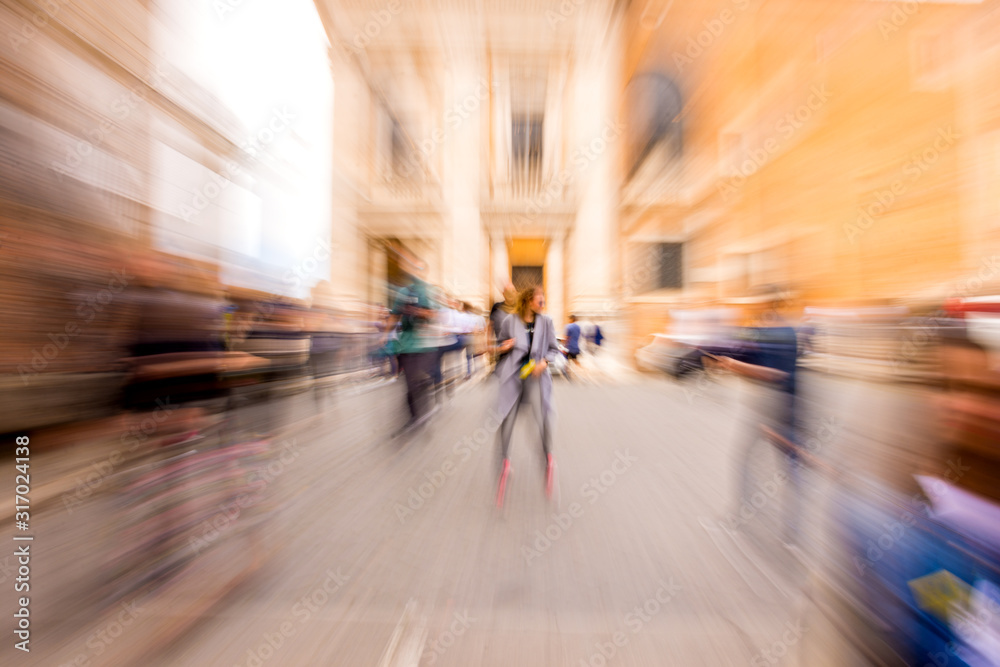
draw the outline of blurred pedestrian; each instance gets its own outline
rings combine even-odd
[[[464,349],[465,343],[463,337],[465,326],[462,313],[459,312],[457,300],[445,294],[440,294],[438,301],[441,306],[437,312],[436,322],[439,334],[441,338],[437,352],[433,375],[436,397],[443,399],[445,395],[443,392],[446,387],[449,393],[453,392],[461,366],[456,371],[455,366],[456,357],[464,356]]]
[[[847,593],[868,616],[881,621],[858,635],[866,640],[865,651],[874,656],[891,658],[894,664],[923,665],[1000,665],[1000,627],[996,618],[1000,602],[1000,445],[1000,374],[990,359],[995,350],[984,346],[959,322],[950,322],[941,330],[940,367],[944,391],[932,397],[930,408],[937,408],[943,441],[914,466],[914,482],[898,489],[865,475],[863,483],[845,484],[839,494],[837,534],[844,538],[845,571],[852,573]],[[899,459],[894,466],[906,470],[911,462]],[[863,475],[863,470],[850,470],[852,475]]]
[[[398,373],[397,353],[396,349],[398,341],[398,324],[394,325],[392,315],[389,309],[379,306],[380,311],[378,320],[375,326],[379,336],[380,344],[375,353],[374,364],[385,378],[394,379]]]
[[[516,308],[518,293],[513,283],[509,281],[503,286],[502,293],[504,300],[493,304],[489,317],[487,336],[487,344],[494,358],[495,368],[499,366],[502,359],[506,352],[497,348],[501,342],[500,331],[503,322]]]
[[[392,310],[392,316],[387,331],[393,331],[398,321],[399,327],[396,349],[400,370],[404,373],[407,389],[407,403],[410,415],[400,433],[425,422],[430,415],[429,396],[437,356],[438,336],[431,329],[437,306],[431,295],[430,286],[416,274],[423,273],[424,265],[418,260],[400,262],[401,269],[408,274],[409,284],[399,291]]]
[[[545,295],[541,286],[531,286],[519,293],[514,313],[504,319],[500,327],[498,351],[505,354],[496,371],[500,385],[499,390],[498,411],[503,417],[499,435],[501,448],[502,466],[496,501],[498,507],[502,507],[510,469],[509,451],[512,432],[520,406],[534,394],[538,394],[539,408],[538,420],[541,430],[542,446],[546,463],[546,495],[551,498],[555,481],[555,463],[551,447],[552,379],[548,367],[560,352],[553,323],[550,317],[542,314],[545,308]]]
[[[566,341],[567,359],[579,365],[578,359],[580,352],[580,345],[581,329],[574,314],[569,315],[569,323],[566,328]]]
[[[463,333],[462,338],[465,350],[466,360],[466,380],[471,379],[476,370],[477,346],[477,340],[485,329],[483,318],[475,313],[471,304],[462,302],[462,311]]]
[[[995,349],[988,349],[970,337],[964,326],[944,330],[940,355],[946,393],[938,399],[945,427],[944,438],[946,445],[942,458],[947,462],[939,462],[925,472],[940,475],[940,470],[948,470],[947,461],[961,460],[965,463],[960,475],[956,475],[955,486],[977,496],[983,505],[990,504],[996,516],[1000,517],[1000,371],[992,360]],[[1000,555],[1000,527],[990,535],[979,536],[994,542],[992,546]]]
[[[582,335],[581,327],[574,313],[569,316],[569,323],[566,328],[564,343],[566,360],[567,360],[564,373],[567,378],[571,378],[580,368],[579,356],[581,352],[580,344]],[[570,362],[575,370],[570,371]]]
[[[601,329],[598,323],[594,322],[590,338],[588,342],[593,345],[592,354],[596,354],[605,338]]]
[[[750,488],[750,471],[753,465],[752,457],[760,454],[753,446],[761,439],[763,426],[769,426],[792,447],[783,448],[795,499],[787,507],[785,533],[783,540],[786,546],[795,546],[799,539],[800,503],[802,489],[799,458],[795,448],[800,440],[796,374],[798,351],[797,331],[781,315],[779,308],[785,303],[781,291],[773,286],[758,289],[753,298],[762,309],[755,318],[757,326],[743,328],[743,347],[735,353],[744,359],[740,360],[727,356],[704,355],[714,360],[717,367],[769,385],[776,391],[775,405],[770,415],[760,415],[765,423],[753,425],[743,452],[744,461],[740,469],[740,510],[756,490]]]

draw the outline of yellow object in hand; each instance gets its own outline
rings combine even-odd
[[[523,366],[520,372],[520,378],[523,380],[527,378],[532,372],[535,367],[535,362],[532,358]]]
[[[944,622],[948,622],[955,608],[968,608],[971,590],[970,585],[952,573],[943,569],[928,575],[914,579],[907,582],[917,602],[918,607],[937,617]]]

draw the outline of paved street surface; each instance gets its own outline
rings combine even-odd
[[[731,378],[678,384],[665,377],[591,373],[591,382],[555,381],[559,499],[548,503],[544,495],[544,467],[535,420],[524,410],[515,431],[508,502],[503,513],[493,507],[498,468],[494,388],[490,380],[462,384],[424,429],[403,440],[389,437],[402,420],[403,382],[348,386],[325,398],[318,414],[310,393],[289,399],[299,453],[280,475],[287,502],[269,523],[263,538],[276,548],[272,558],[148,664],[181,665],[511,666],[644,665],[844,665],[852,662],[811,601],[823,587],[808,565],[826,549],[822,520],[827,496],[823,482],[811,476],[805,510],[809,530],[801,553],[787,551],[768,527],[778,526],[788,484],[772,489],[740,531],[734,531],[737,470],[751,403],[759,399],[751,385]],[[829,416],[838,426],[820,442],[820,453],[831,462],[846,457],[874,410],[907,410],[910,395],[825,377],[812,383],[812,422]],[[57,664],[83,653],[94,664],[106,664],[92,647],[74,646],[94,630],[90,627],[55,646],[40,646],[24,664]],[[67,626],[86,626],[86,611],[69,612],[53,603],[48,610],[63,609]],[[774,458],[761,480],[781,470],[780,458]],[[71,536],[71,520],[60,512],[61,529]]]

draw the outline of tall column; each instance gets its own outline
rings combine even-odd
[[[491,235],[490,245],[491,251],[491,283],[488,287],[492,298],[498,295],[496,293],[510,278],[510,265],[507,247],[507,241],[505,235],[501,232],[494,231]]]
[[[582,43],[591,48],[589,41],[583,40],[577,54],[581,63],[573,83],[574,103],[572,107],[574,113],[571,150],[576,190],[580,193],[577,214],[569,241],[569,307],[583,318],[612,316],[617,309],[617,296],[614,289],[614,258],[618,247],[617,224],[617,158],[623,133],[616,119],[620,58],[618,46],[620,39],[616,22],[612,21],[611,25],[601,27],[609,33],[604,49],[587,53],[583,48]]]
[[[356,200],[335,175],[334,181],[330,244],[330,281],[334,298],[348,306],[362,301],[365,294],[366,263],[364,259],[367,252],[366,239],[359,229]]]
[[[383,304],[390,308],[392,304],[386,303],[387,295],[387,269],[388,262],[386,250],[382,244],[376,241],[369,241],[368,283],[367,298],[370,303]]]
[[[481,115],[488,112],[490,86],[472,53],[456,55],[449,64],[450,72],[445,100],[444,130],[446,134],[443,175],[446,207],[446,227],[444,243],[443,287],[459,299],[480,305],[485,288],[488,240],[483,232],[479,208],[481,157]]]
[[[330,272],[331,294],[345,308],[357,308],[368,295],[367,239],[362,229],[358,214],[358,183],[368,176],[360,170],[368,163],[361,157],[367,146],[363,139],[367,134],[371,95],[369,89],[345,54],[331,49],[331,68],[334,81],[333,110],[331,121],[333,125],[333,175],[331,182]]]
[[[564,258],[564,233],[560,232],[549,239],[546,250],[545,269],[546,296],[547,302],[547,312],[553,320],[558,333],[562,331],[566,320],[564,295],[565,289],[564,275],[565,271]]]

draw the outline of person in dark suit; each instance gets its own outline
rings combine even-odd
[[[498,347],[499,352],[508,352],[496,367],[499,386],[498,413],[503,416],[500,432],[502,468],[497,494],[497,506],[502,506],[505,489],[510,471],[509,449],[511,436],[519,407],[526,400],[526,396],[537,393],[540,401],[540,421],[543,450],[546,458],[546,492],[551,498],[554,482],[555,464],[551,449],[552,381],[548,366],[560,353],[553,320],[542,313],[545,308],[545,296],[541,285],[525,288],[518,296],[516,309],[502,323],[498,338],[501,342]]]

